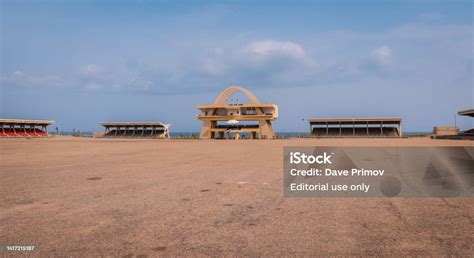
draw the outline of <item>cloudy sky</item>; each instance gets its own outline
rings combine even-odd
[[[162,121],[172,123],[173,131],[197,131],[201,124],[196,118],[196,105],[211,103],[220,91],[231,85],[240,85],[252,90],[261,101],[280,105],[280,118],[274,125],[277,131],[303,131],[309,126],[302,119],[314,117],[365,117],[386,116],[403,118],[405,131],[430,131],[434,125],[453,125],[456,111],[474,107],[473,70],[473,1],[240,1],[4,1],[0,2],[0,56],[0,118],[53,119],[64,130],[80,129],[85,131],[100,130],[97,121]],[[472,120],[458,117],[456,122],[464,129],[474,126]]]

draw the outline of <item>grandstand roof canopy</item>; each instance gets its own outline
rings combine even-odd
[[[142,126],[153,126],[157,127],[158,126],[165,127],[168,125],[160,122],[100,122],[99,124],[106,127],[125,126],[137,126],[135,127]]]
[[[474,109],[470,109],[466,110],[460,111],[458,113],[459,115],[463,115],[467,116],[474,117]]]
[[[378,124],[382,123],[387,124],[400,124],[402,120],[402,118],[310,118],[312,119],[308,119],[308,122],[312,124],[355,124]]]
[[[31,120],[13,119],[0,119],[0,124],[20,124],[39,125],[47,125],[54,124],[54,121],[52,120]]]

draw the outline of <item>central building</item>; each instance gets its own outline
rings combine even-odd
[[[262,104],[253,93],[246,89],[236,86],[231,86],[220,93],[213,104],[200,106],[196,107],[202,112],[197,116],[203,123],[200,133],[200,139],[238,139],[243,136],[253,139],[273,139],[275,136],[271,121],[278,119],[278,106],[274,104]],[[240,92],[246,96],[249,102],[248,104],[242,104],[229,102],[229,97],[236,92]]]

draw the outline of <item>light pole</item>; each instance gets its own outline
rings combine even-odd
[[[301,133],[300,131],[299,138],[301,138]],[[303,118],[302,121],[303,122],[306,120]]]

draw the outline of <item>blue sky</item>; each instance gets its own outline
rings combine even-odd
[[[264,102],[280,105],[280,118],[274,125],[277,131],[303,131],[309,126],[301,119],[313,117],[367,117],[382,116],[403,117],[405,131],[430,131],[435,125],[453,125],[456,111],[474,107],[473,70],[473,14],[472,1],[181,1],[1,1],[0,78],[0,118],[53,119],[64,130],[80,129],[85,131],[100,130],[99,121],[162,121],[172,123],[173,131],[197,131],[201,124],[196,118],[196,105],[211,103],[220,91],[231,85],[239,85],[250,89]],[[457,122],[463,129],[474,126],[470,119],[458,117]]]

